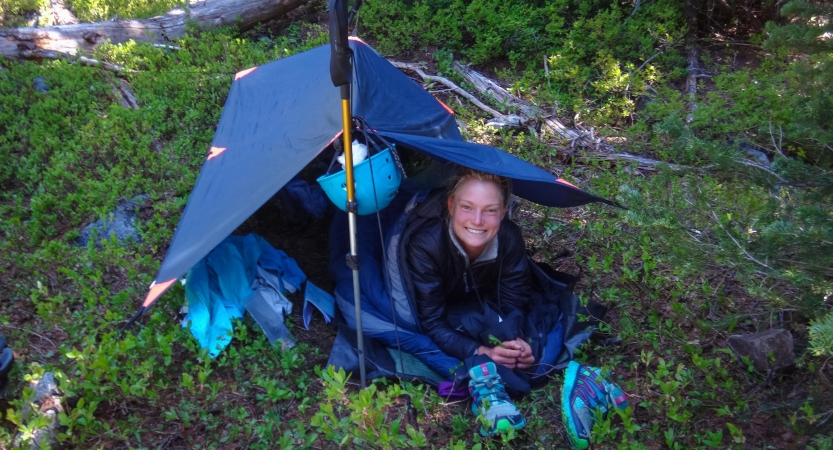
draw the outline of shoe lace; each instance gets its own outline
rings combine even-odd
[[[498,404],[509,400],[508,394],[506,393],[505,388],[498,375],[484,377],[475,383],[476,389],[473,390],[473,397],[480,403],[487,401],[493,404]]]

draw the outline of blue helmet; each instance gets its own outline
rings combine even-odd
[[[355,192],[359,215],[367,215],[378,211],[389,205],[398,190],[401,180],[401,175],[396,166],[390,148],[386,149],[362,161],[354,166]],[[344,169],[333,174],[319,177],[317,181],[331,201],[342,210],[346,211],[347,194],[346,189],[346,173]]]

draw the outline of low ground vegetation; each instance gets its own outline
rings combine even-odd
[[[515,0],[397,1],[368,3],[360,16],[359,29],[385,54],[422,63],[462,84],[450,65],[455,60],[474,64],[522,97],[551,109],[569,125],[597,132],[620,150],[665,162],[648,171],[633,164],[603,161],[590,150],[526,133],[493,133],[481,112],[464,101],[448,100],[472,140],[489,143],[551,170],[588,191],[626,204],[628,211],[597,205],[560,211],[523,203],[516,219],[526,231],[534,258],[584,278],[576,290],[583,300],[603,303],[609,309],[595,340],[581,349],[579,360],[605,368],[630,396],[632,408],[595,425],[593,440],[601,448],[831,448],[833,325],[830,300],[833,290],[833,160],[831,40],[819,38],[830,29],[830,10],[817,3],[793,2],[768,12],[769,24],[757,30],[726,14],[710,16],[724,32],[699,28],[702,70],[694,109],[685,91],[688,22],[679,1],[621,3],[598,0],[519,1]],[[300,344],[289,352],[272,347],[250,320],[236,324],[233,344],[212,361],[175,319],[185,297],[181,286],[173,287],[131,333],[117,333],[151,283],[205,157],[234,72],[326,43],[326,31],[320,24],[300,22],[241,34],[232,29],[190,31],[174,51],[141,44],[102,47],[96,57],[132,70],[123,74],[139,102],[138,110],[121,106],[115,73],[55,60],[41,64],[0,62],[0,328],[19,354],[10,390],[4,399],[0,446],[7,446],[18,431],[25,437],[39,421],[26,406],[34,394],[26,383],[55,370],[67,403],[60,440],[67,448],[158,447],[217,448],[410,448],[567,448],[558,402],[562,382],[558,376],[519,403],[530,423],[522,433],[480,439],[467,404],[450,404],[425,385],[377,379],[370,389],[359,392],[344,373],[325,367],[334,332],[317,321],[311,333],[294,326]],[[727,336],[784,327],[793,332],[798,356],[794,367],[777,373],[760,373],[726,349]],[[81,248],[76,243],[80,228],[111,211],[120,201],[144,193],[150,200],[138,209],[140,241],[123,246],[107,235]],[[287,223],[276,213],[262,210],[242,228],[266,231],[278,247],[285,238],[314,242],[325,228]],[[75,14],[93,19],[154,13],[174,5],[162,2],[101,2],[72,2]],[[319,259],[299,257],[301,266],[317,284],[328,285]],[[25,5],[12,2],[2,12],[20,14]]]

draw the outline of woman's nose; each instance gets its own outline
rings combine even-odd
[[[476,211],[473,218],[473,222],[475,225],[479,225],[483,224],[483,212],[481,211]]]

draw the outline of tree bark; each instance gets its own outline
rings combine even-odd
[[[83,54],[89,56],[98,45],[108,41],[115,44],[133,40],[160,44],[184,36],[186,20],[193,20],[204,26],[221,26],[236,25],[241,29],[247,29],[260,22],[279,17],[311,0],[205,0],[195,4],[187,10],[177,8],[166,14],[147,19],[135,20],[120,20],[92,23],[84,23],[43,27],[27,27],[11,29],[0,29],[0,56],[12,59],[23,59],[38,58],[38,54],[44,52],[56,52],[68,55]]]

